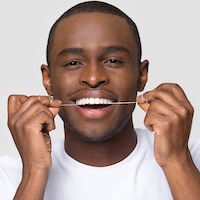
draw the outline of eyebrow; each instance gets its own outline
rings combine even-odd
[[[81,48],[64,48],[66,49],[62,49],[58,54],[58,56],[60,56],[70,54],[75,54],[80,55],[78,54],[83,54],[86,52]]]
[[[110,53],[120,51],[128,53],[130,56],[130,52],[127,47],[116,45],[112,45],[114,46],[107,46],[102,48],[101,51],[104,53]],[[62,56],[70,54],[78,54],[76,55],[86,54],[86,51],[84,49],[80,48],[66,48],[62,49],[58,54],[58,58],[60,56]]]
[[[130,56],[130,51],[128,50],[129,49],[123,46],[113,45],[115,46],[110,46],[104,47],[102,51],[105,53],[110,53],[120,51],[128,53]]]

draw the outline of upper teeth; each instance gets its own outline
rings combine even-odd
[[[108,99],[100,98],[81,98],[83,99],[76,100],[75,104],[76,103],[78,105],[87,105],[85,104],[92,105],[104,104],[107,105],[112,104],[113,101]]]

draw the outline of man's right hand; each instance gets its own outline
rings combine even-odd
[[[11,95],[8,99],[8,125],[17,148],[22,159],[23,165],[23,176],[22,181],[18,189],[16,197],[19,197],[19,199],[31,198],[39,199],[43,196],[46,185],[48,178],[49,170],[51,166],[51,154],[50,150],[51,148],[51,144],[49,135],[49,131],[55,129],[54,117],[58,114],[61,106],[61,101],[53,99],[51,99],[47,96],[32,96],[28,97],[24,95]],[[36,186],[31,192],[29,186],[29,182],[31,187],[35,182]],[[37,192],[38,198],[35,198],[36,196],[31,197],[31,195],[36,195]],[[35,178],[38,176],[39,179]],[[40,179],[43,177],[43,180]]]

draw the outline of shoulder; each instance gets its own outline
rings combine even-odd
[[[9,167],[7,166],[14,167],[18,165],[21,166],[21,161],[20,157],[16,156],[4,156],[0,157],[0,168]]]
[[[200,139],[198,138],[191,138],[189,141],[189,145],[188,145],[190,150],[195,152],[198,151],[200,152]]]
[[[21,159],[18,157],[6,156],[4,156],[0,158],[0,173],[1,177],[3,176],[4,178],[7,177],[9,178],[16,175],[16,176],[20,174],[21,176],[22,164]]]
[[[20,158],[17,158],[9,156],[4,156],[0,158],[0,189],[1,187],[0,194],[0,199],[4,200],[12,199],[17,187],[18,187],[19,183],[21,179],[22,164]]]
[[[189,149],[194,162],[198,169],[200,170],[200,139],[198,138],[194,138],[190,139],[188,143],[188,147]]]
[[[6,156],[4,156],[0,158],[0,169],[1,177],[4,176],[4,177],[8,177],[9,179],[14,176],[16,176],[20,174],[21,176],[22,164],[21,159],[18,157]]]

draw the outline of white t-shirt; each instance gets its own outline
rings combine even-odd
[[[52,152],[52,156],[53,162],[45,194],[44,200],[173,200],[171,192],[164,174],[161,168],[156,162],[154,157],[153,146],[154,135],[146,130],[136,129],[138,140],[137,146],[131,154],[121,162],[110,166],[102,167],[95,167],[86,165],[79,162],[68,156],[64,150],[64,141],[60,140],[53,143]],[[12,200],[21,179],[21,175],[22,167],[20,159],[8,157],[2,157],[0,160],[0,200]],[[194,139],[190,141],[189,146],[194,161],[199,170],[200,168],[200,139]]]

